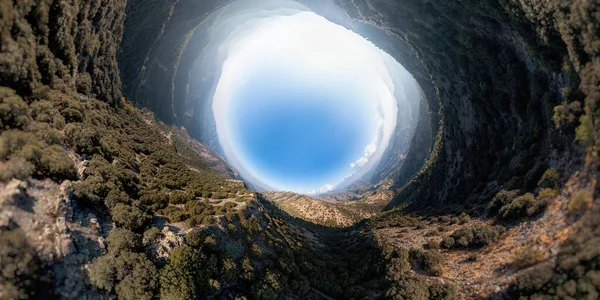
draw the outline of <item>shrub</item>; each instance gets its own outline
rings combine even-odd
[[[405,277],[400,280],[392,283],[392,285],[386,293],[385,298],[388,299],[429,299],[429,293],[428,288],[426,283],[423,279],[416,277]]]
[[[451,219],[451,217],[449,216],[441,216],[440,218],[439,216],[439,221],[443,223],[447,223],[446,224],[450,223]]]
[[[593,144],[594,138],[593,139],[594,126],[591,118],[587,115],[591,114],[588,107],[586,105],[585,110],[585,114],[581,116],[579,120],[580,124],[576,129],[576,138],[581,144],[585,146],[589,146]]]
[[[456,285],[452,283],[447,284],[439,283],[435,283],[429,286],[429,299],[438,300],[445,300],[456,299],[458,295],[458,289]]]
[[[7,182],[14,178],[21,180],[24,180],[30,177],[33,173],[35,169],[34,165],[29,162],[23,158],[19,157],[15,157],[7,161],[0,169],[0,181]]]
[[[199,223],[199,217],[195,216],[193,216],[189,218],[185,221],[185,226],[188,230],[189,229],[193,228],[198,225],[201,221],[201,219]]]
[[[37,167],[36,176],[40,178],[50,178],[56,182],[60,182],[67,179],[72,180],[77,180],[77,172],[73,161],[67,154],[63,148],[57,145],[53,145],[42,149],[41,148],[39,157],[36,158],[35,163]]]
[[[499,212],[500,217],[505,220],[514,220],[526,217],[531,216],[540,211],[545,207],[545,202],[541,201],[537,202],[533,194],[527,192],[527,194],[517,197],[510,202],[502,207]]]
[[[452,233],[450,237],[452,240],[445,238],[442,242],[441,246],[448,249],[461,248],[478,248],[486,246],[497,240],[505,231],[504,227],[498,226],[482,226],[478,225],[471,227],[458,229]]]
[[[391,254],[388,262],[386,267],[387,271],[387,276],[389,280],[396,281],[400,280],[406,275],[403,275],[411,269],[411,265],[409,259],[409,252],[405,250],[399,251],[399,252],[394,250]]]
[[[421,269],[431,275],[436,276],[440,276],[444,273],[441,267],[444,261],[444,257],[438,252],[434,250],[429,250],[413,249],[409,252],[411,261],[413,263],[413,267]]]
[[[555,189],[547,188],[542,188],[538,193],[537,197],[535,198],[539,201],[546,201],[557,196],[557,192]]]
[[[543,187],[548,187],[555,188],[559,185],[560,176],[557,169],[555,168],[550,168],[545,171],[538,183],[538,186]]]
[[[142,249],[142,237],[138,234],[126,229],[118,228],[114,228],[109,234],[107,239],[108,243],[108,250],[110,254],[114,255],[118,255],[119,253],[127,251],[136,252]]]
[[[212,198],[217,199],[226,199],[228,197],[228,193],[223,192],[219,192],[217,193],[213,193]]]
[[[165,193],[161,192],[151,191],[152,192],[147,192],[143,194],[140,198],[140,200],[142,204],[150,209],[155,211],[167,207],[169,202],[169,195]]]
[[[582,189],[572,195],[570,200],[568,204],[568,207],[569,211],[574,212],[580,212],[585,209],[591,207],[593,199],[593,195],[592,192],[586,189]]]
[[[518,190],[502,190],[497,193],[489,204],[487,210],[489,216],[496,216],[504,205],[509,204],[515,198],[519,195],[520,191]]]
[[[224,204],[223,207],[228,211],[236,207],[237,205],[236,203],[232,202],[228,202]]]
[[[73,147],[78,154],[92,155],[96,153],[101,154],[100,134],[92,127],[81,123],[72,123],[65,126],[66,141],[69,146]]]
[[[184,204],[188,202],[189,201],[194,199],[194,196],[185,192],[176,191],[172,191],[169,200],[170,203],[175,204]]]
[[[524,268],[530,266],[543,260],[543,253],[530,246],[526,246],[517,252],[516,257],[512,264],[518,268]]]
[[[38,257],[35,249],[28,244],[25,234],[21,229],[7,230],[0,229],[0,298],[5,299],[12,299],[45,298],[43,292],[44,288],[48,288],[50,280],[43,268],[42,262]]]
[[[135,207],[130,206],[125,204],[119,203],[111,211],[111,215],[113,220],[117,225],[125,228],[135,232],[141,232],[151,223],[152,219],[150,215]]]
[[[153,263],[143,254],[130,252],[123,252],[118,257],[110,254],[96,259],[91,267],[89,271],[90,282],[98,288],[106,290],[110,292],[114,289],[119,299],[152,299],[158,284],[157,276],[158,274],[157,270]]]
[[[440,247],[440,243],[435,241],[428,241],[425,245],[425,249],[439,249]]]
[[[124,192],[116,189],[111,189],[108,193],[104,200],[104,204],[110,209],[114,208],[117,204],[131,204],[131,200],[129,196]],[[140,200],[139,202],[142,206],[143,205]]]
[[[0,126],[3,130],[10,129],[15,129],[22,128],[30,122],[30,114],[28,105],[20,96],[16,94],[14,90],[4,87],[0,87]]]
[[[177,222],[181,222],[189,218],[189,215],[184,212],[184,211],[177,207],[170,206],[166,208],[161,210],[161,213],[165,215],[169,220],[169,221],[173,223]]]
[[[202,253],[197,250],[187,246],[182,246],[174,250],[169,257],[167,263],[160,273],[160,298],[168,300],[175,299],[183,299],[202,298],[201,296],[206,293],[211,272],[206,263],[206,258]]]
[[[205,198],[211,198],[212,196],[212,192],[204,191],[202,193],[202,197]]]
[[[554,107],[554,114],[552,118],[556,128],[561,128],[565,126],[569,126],[573,124],[577,118],[576,119],[576,115],[582,112],[581,105],[580,101],[574,101],[570,103],[558,105]]]
[[[454,247],[455,242],[454,238],[450,237],[445,237],[440,244],[440,247],[448,249],[450,249]]]
[[[191,215],[196,215],[200,216],[206,214],[210,214],[211,209],[212,211],[212,206],[204,202],[195,200],[187,201],[184,207],[187,213]]]
[[[143,234],[143,238],[144,244],[154,242],[160,239],[164,236],[162,232],[156,227],[151,227],[150,229],[146,230]]]
[[[459,217],[459,222],[460,224],[464,224],[470,221],[471,221],[471,219],[469,215],[465,212],[462,212]]]
[[[195,229],[191,231],[185,236],[185,239],[186,243],[192,247],[197,248],[201,247],[202,246],[207,235],[203,230]]]

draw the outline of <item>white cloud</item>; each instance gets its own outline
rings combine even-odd
[[[395,129],[398,111],[397,91],[402,88],[401,83],[406,78],[399,78],[398,74],[409,74],[391,57],[360,36],[313,13],[304,11],[296,3],[285,9],[267,11],[256,4],[256,9],[254,18],[250,9],[243,10],[244,18],[234,13],[219,21],[224,24],[220,30],[227,32],[226,38],[214,46],[219,54],[217,58],[223,59],[221,74],[213,96],[213,108],[219,140],[227,159],[244,177],[281,190],[321,193],[327,192],[358,178],[373,168],[382,156]],[[342,170],[336,178],[330,178],[329,182],[338,182],[334,184],[327,183],[318,188],[299,185],[291,186],[253,166],[236,145],[236,141],[228,139],[230,128],[228,120],[229,101],[239,87],[243,86],[249,76],[270,66],[288,69],[290,79],[294,79],[305,88],[329,88],[343,90],[353,89],[365,101],[372,107],[373,118],[372,133],[374,140],[365,146],[363,155],[350,164],[348,170]],[[219,24],[215,24],[214,30],[219,29]]]

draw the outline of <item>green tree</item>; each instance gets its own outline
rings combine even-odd
[[[143,211],[135,207],[120,203],[118,203],[111,211],[111,215],[114,222],[118,225],[125,228],[135,232],[141,232],[149,225],[152,220],[151,216]]]
[[[169,257],[168,262],[160,273],[160,295],[161,299],[169,300],[192,299],[201,299],[203,295],[206,295],[208,288],[208,283],[211,272],[206,263],[206,257],[198,250],[187,246],[183,246],[174,250]]]
[[[121,252],[130,251],[136,252],[142,248],[142,239],[141,235],[135,233],[127,229],[119,228],[114,228],[110,233],[107,238],[108,244],[108,249],[111,254],[117,255]]]

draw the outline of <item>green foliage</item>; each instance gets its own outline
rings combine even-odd
[[[6,181],[12,178],[25,179],[30,176],[41,178],[50,178],[57,182],[67,179],[73,180],[77,178],[76,170],[73,161],[67,154],[63,148],[57,145],[49,145],[45,142],[38,139],[34,134],[17,130],[10,130],[2,133],[0,137],[0,160],[8,160],[5,166],[2,167],[0,179]]]
[[[443,240],[441,246],[448,249],[467,248],[480,248],[489,245],[495,241],[505,232],[505,228],[501,226],[485,226],[477,225],[470,227],[462,228],[455,231],[448,237]]]
[[[385,297],[388,299],[401,300],[407,299],[424,300],[429,299],[429,292],[427,284],[423,279],[416,277],[405,277],[400,280],[393,283],[386,293]]]
[[[502,206],[499,212],[499,217],[504,220],[515,220],[520,219],[531,216],[539,212],[545,208],[546,203],[543,201],[537,201],[533,194],[527,192],[527,194],[519,196],[515,198],[509,203]]]
[[[577,119],[577,115],[582,112],[581,105],[580,101],[576,101],[566,104],[561,104],[554,107],[554,114],[552,119],[557,129],[562,128],[573,125]]]
[[[542,187],[546,187],[555,188],[558,186],[560,178],[560,174],[556,168],[550,168],[545,171],[538,183],[538,186]]]
[[[0,87],[0,127],[2,130],[23,128],[30,122],[29,109],[26,102],[12,89],[5,87]]]
[[[169,195],[165,193],[156,191],[146,191],[140,198],[141,204],[147,207],[151,210],[156,211],[167,207],[169,202]]]
[[[77,153],[89,155],[98,154],[102,154],[102,146],[100,142],[100,134],[91,126],[87,126],[82,123],[71,123],[66,126],[65,131],[66,137],[66,141],[68,145],[74,148]]]
[[[428,289],[429,291],[429,295],[430,299],[437,300],[445,300],[456,299],[458,295],[458,289],[456,285],[452,283],[446,283],[448,284],[440,283],[435,283],[430,285]]]
[[[471,218],[466,212],[462,212],[459,216],[459,224],[464,224],[469,222],[470,220],[471,222]]]
[[[187,244],[194,248],[198,248],[202,246],[207,235],[205,231],[195,229],[191,231],[186,235],[185,240]]]
[[[441,244],[440,242],[440,247],[448,249],[452,249],[454,247],[455,241],[453,237],[444,237],[442,240]]]
[[[173,206],[170,206],[166,208],[159,211],[160,213],[164,215],[168,218],[170,222],[174,223],[176,222],[180,222],[184,221],[189,218],[189,215],[183,210],[177,207]]]
[[[125,228],[135,232],[141,232],[149,225],[152,220],[152,216],[137,208],[125,204],[119,203],[111,210],[111,215],[113,220],[117,225]]]
[[[547,188],[542,188],[538,193],[537,197],[535,198],[539,201],[548,201],[548,200],[557,196],[557,192],[555,189]]]
[[[568,208],[570,212],[578,213],[582,211],[587,208],[590,208],[593,200],[593,196],[592,192],[586,189],[581,189],[573,194],[568,204]]]
[[[156,227],[151,227],[143,233],[143,239],[144,243],[149,242],[151,243],[163,238],[163,233]]]
[[[20,180],[24,180],[30,177],[33,173],[35,169],[35,166],[23,158],[21,157],[17,157],[9,160],[0,168],[0,181],[9,181],[14,178]]]
[[[153,296],[158,286],[158,273],[156,268],[152,262],[143,254],[130,252],[121,252],[117,257],[112,251],[109,255],[103,256],[96,259],[89,271],[90,282],[97,287],[111,292],[115,292],[119,299],[151,299]]]
[[[109,234],[107,239],[108,243],[108,251],[114,255],[119,255],[120,253],[129,251],[132,252],[139,252],[142,248],[142,239],[141,235],[135,233],[129,230],[120,228],[114,228]]]
[[[43,294],[45,288],[48,288],[51,282],[34,248],[29,245],[27,241],[24,233],[21,229],[7,230],[0,229],[0,292],[0,298],[5,299],[19,299],[42,298],[48,295]]]
[[[487,212],[489,216],[495,216],[499,213],[501,208],[506,205],[511,203],[521,192],[518,190],[502,190],[497,193],[489,204],[487,208]]]
[[[580,124],[576,129],[576,138],[579,142],[585,146],[590,146],[594,144],[594,126],[592,120],[589,116],[590,112],[588,107],[585,107],[586,114],[582,115],[579,120]]]
[[[188,202],[189,201],[194,199],[194,196],[185,192],[176,191],[172,191],[169,200],[170,203],[175,204],[184,204]]]
[[[178,299],[201,299],[206,292],[208,287],[208,282],[211,273],[206,264],[206,257],[199,251],[193,248],[187,246],[183,246],[174,250],[169,257],[167,265],[160,271],[160,297],[167,300]]]
[[[237,205],[236,203],[232,202],[228,202],[223,205],[223,206],[226,211],[230,211],[236,207]]]
[[[444,258],[439,252],[435,250],[431,250],[411,249],[410,253],[410,258],[414,268],[420,269],[431,275],[436,276],[440,276],[443,274],[442,265],[444,262]]]

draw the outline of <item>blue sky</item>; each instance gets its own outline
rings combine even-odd
[[[412,76],[390,56],[357,34],[322,17],[310,12],[285,13],[266,17],[260,9],[254,19],[248,11],[244,11],[246,21],[240,23],[235,14],[230,14],[237,27],[232,28],[226,18],[211,27],[216,36],[225,36],[213,45],[214,61],[220,62],[219,77],[215,85],[212,106],[218,139],[226,159],[250,183],[261,190],[280,190],[311,194],[318,194],[345,187],[369,174],[379,163],[398,125],[416,120],[409,115],[417,107],[406,102],[405,83],[412,89],[417,88]],[[207,74],[215,71],[207,66]]]
[[[325,184],[342,180],[350,172],[350,164],[362,156],[365,146],[374,139],[376,129],[372,121],[374,113],[368,105],[349,92],[330,90],[325,87],[308,89],[298,88],[286,75],[285,69],[265,74],[254,74],[251,81],[246,83],[244,88],[238,90],[232,100],[227,118],[231,123],[229,134],[234,146],[243,160],[257,176],[276,188],[285,190],[306,191],[319,189]]]

